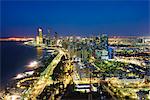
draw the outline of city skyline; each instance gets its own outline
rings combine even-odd
[[[108,33],[109,36],[115,35],[124,36],[146,36],[150,35],[149,32],[149,4],[150,2],[147,0],[141,1],[143,0],[129,1],[130,0],[121,1],[111,0],[113,1],[108,0],[104,1],[61,1],[57,0],[59,1],[36,1],[38,2],[32,1],[1,1],[2,5],[1,28],[1,37],[18,36],[35,36],[37,32],[36,30],[38,27],[42,27],[44,31],[42,32],[45,33],[49,33],[46,31],[50,28],[52,33],[57,32],[61,35],[63,36],[68,35],[73,35],[88,36],[97,35],[100,33]]]
[[[1,0],[1,29],[0,27],[1,60],[0,95],[0,100],[77,100],[150,100],[150,23],[149,17],[150,9],[150,0],[74,0],[18,0]]]

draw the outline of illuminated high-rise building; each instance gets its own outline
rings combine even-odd
[[[38,32],[36,38],[36,44],[38,45],[43,44],[43,33],[41,32],[43,32],[42,28],[38,28]]]
[[[39,41],[39,44],[43,44],[43,33],[42,35],[43,31],[42,28],[38,28]]]
[[[58,33],[56,31],[54,36],[55,40],[55,45],[57,45],[58,35]]]
[[[46,45],[51,45],[51,38],[50,29],[48,29],[48,32],[46,40]]]
[[[96,49],[95,49],[95,56],[96,56],[96,58],[98,58],[98,59],[108,59],[109,58],[109,52],[108,52],[108,35],[107,34],[101,34],[99,39],[100,39],[100,41],[98,41],[98,43],[96,43],[97,46],[95,47]],[[100,44],[98,45],[98,44]],[[97,46],[99,46],[97,47]],[[97,39],[98,40],[98,39]],[[96,41],[97,42],[97,41]],[[100,43],[99,43],[100,42]]]
[[[100,39],[100,49],[101,49],[104,50],[102,49],[108,50],[108,35],[106,34],[101,34]]]
[[[39,40],[39,36],[36,36],[36,44],[39,45],[40,44]]]

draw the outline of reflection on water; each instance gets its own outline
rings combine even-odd
[[[43,51],[41,47],[38,47],[36,48],[37,52],[37,59],[40,59],[42,56],[43,55]]]
[[[1,73],[0,80],[0,86],[1,84],[0,88],[3,87],[5,87],[6,83],[10,83],[8,82],[11,81],[12,77],[16,76],[17,74],[22,72],[24,71],[26,67],[25,66],[29,64],[29,63],[37,58],[37,55],[41,56],[42,54],[42,50],[39,50],[39,52],[37,52],[36,48],[35,48],[31,46],[27,46],[22,44],[22,42],[8,42],[4,41],[6,42],[0,42],[0,45],[1,59],[2,57],[0,65],[1,70],[0,75]]]

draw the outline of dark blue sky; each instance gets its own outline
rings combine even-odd
[[[36,1],[32,0],[30,1],[26,0],[22,1],[16,0],[18,1],[12,0],[14,1],[3,0],[1,3],[1,37],[12,36],[32,36],[35,34],[38,27],[43,27],[44,31],[44,33],[47,33],[47,28],[51,28],[52,32],[57,31],[59,34],[64,35],[75,35],[73,34],[85,36],[86,35],[93,35],[91,34],[97,35],[100,33],[105,32],[109,34],[110,35],[144,35],[150,35],[149,33],[150,27],[149,28],[150,19],[149,21],[150,15],[149,17],[150,10],[149,12],[150,1],[148,0],[122,0],[124,1],[118,0],[103,0],[97,1],[99,0],[91,1],[65,1],[61,0],[57,1],[46,1],[48,0],[41,1],[43,0]]]

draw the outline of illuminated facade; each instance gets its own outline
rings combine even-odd
[[[36,44],[39,45],[40,44],[39,40],[39,36],[36,36]]]
[[[108,35],[106,34],[101,34],[100,39],[100,49],[101,49],[104,50],[102,49],[108,50]]]
[[[39,28],[38,30],[39,40],[39,44],[43,44],[43,36],[42,32],[43,32],[42,28]]]
[[[108,55],[110,53],[108,52],[108,37],[107,34],[102,34],[100,35],[100,38],[97,38],[97,40],[96,40],[98,43],[96,43],[98,47],[96,47],[96,49],[95,49],[95,55],[97,59],[109,59],[109,55]],[[99,46],[98,44],[100,44]],[[101,42],[99,43],[99,42]]]
[[[58,33],[56,31],[54,36],[55,40],[55,45],[57,45],[58,35]]]
[[[36,44],[38,45],[43,44],[43,33],[41,32],[43,32],[42,28],[38,28],[38,35],[36,37]]]

